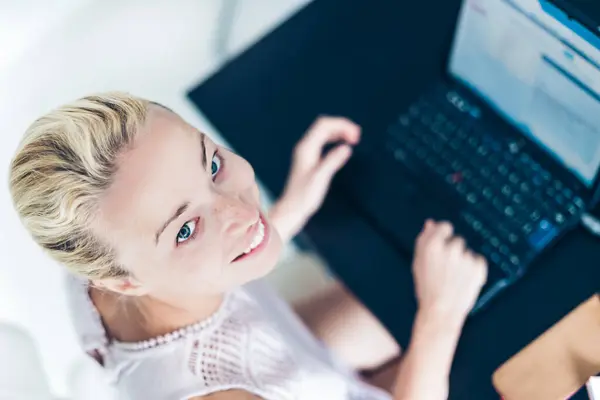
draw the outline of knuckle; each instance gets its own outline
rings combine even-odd
[[[446,221],[441,221],[438,225],[439,229],[446,230],[450,230],[452,229],[452,225],[450,222]]]
[[[464,239],[461,237],[457,236],[452,239],[452,244],[451,242],[452,247],[456,250],[464,250],[466,244]]]

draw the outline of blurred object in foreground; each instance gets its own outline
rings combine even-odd
[[[50,390],[45,373],[43,369],[37,347],[32,337],[23,329],[13,325],[5,324],[0,324],[0,400],[51,400]]]
[[[597,375],[600,371],[600,297],[596,295],[578,307],[504,364],[494,373],[493,380],[494,386],[501,395],[510,400],[540,400],[568,398],[586,383],[591,376]]]

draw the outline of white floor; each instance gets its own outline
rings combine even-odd
[[[0,171],[7,171],[9,161],[21,135],[34,118],[59,104],[92,92],[108,90],[125,90],[160,102],[172,108],[201,129],[218,138],[218,134],[185,97],[184,93],[222,65],[224,53],[233,55],[247,47],[310,0],[57,0],[50,2],[43,0],[0,0],[0,96]],[[0,321],[11,322],[28,330],[37,341],[52,389],[59,396],[68,396],[68,373],[74,362],[80,356],[65,308],[60,268],[47,259],[24,232],[13,212],[6,184],[0,184]],[[295,298],[324,280],[322,272],[312,261],[290,264],[290,257],[271,279],[290,298]],[[220,12],[224,6],[235,5],[230,39],[221,47],[216,36]],[[5,359],[0,345],[0,360]],[[305,284],[297,285],[298,278]]]

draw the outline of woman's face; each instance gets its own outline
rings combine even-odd
[[[100,201],[95,231],[115,249],[119,262],[129,270],[140,292],[170,302],[190,300],[199,295],[216,295],[264,275],[274,267],[282,246],[278,234],[260,210],[258,189],[252,167],[242,158],[219,146],[173,113],[152,105],[147,120],[132,147],[119,158],[115,180]]]

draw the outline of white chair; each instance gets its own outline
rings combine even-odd
[[[35,342],[28,332],[21,328],[11,324],[0,324],[0,400],[59,400],[59,397],[52,396],[46,375],[41,363],[41,359]],[[70,400],[109,400],[118,399],[115,390],[109,383],[102,369],[96,362],[82,354],[81,358],[72,366],[69,376]]]
[[[46,375],[42,367],[40,357],[34,341],[26,331],[14,325],[0,324],[0,400],[51,400],[56,399],[51,395]]]

